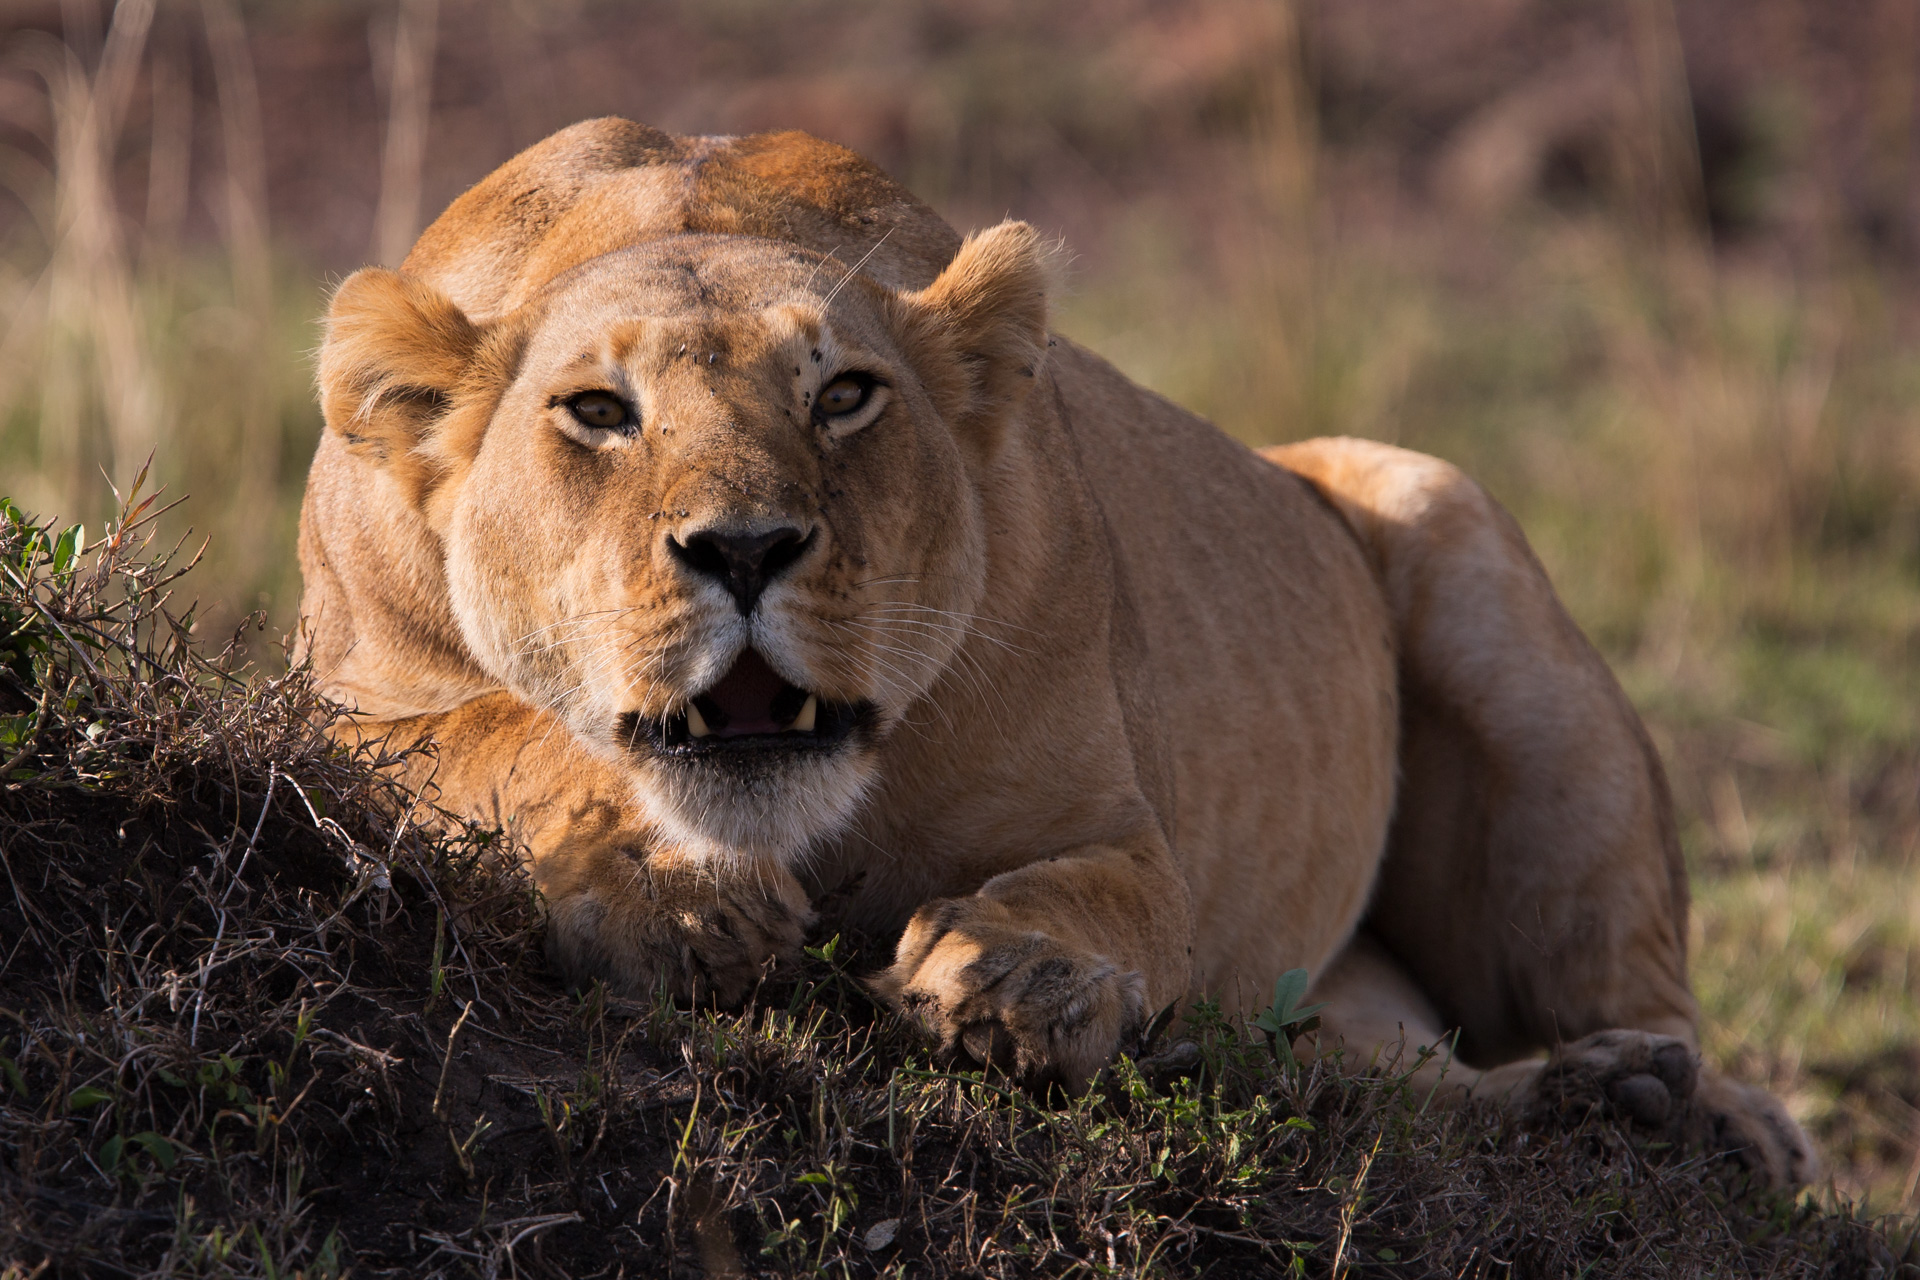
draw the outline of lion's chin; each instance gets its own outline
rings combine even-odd
[[[638,795],[661,837],[686,856],[723,863],[774,862],[786,866],[800,859],[817,842],[839,832],[853,817],[875,776],[872,751],[853,741],[842,741],[836,750],[741,750],[682,757],[656,755],[642,764]]]

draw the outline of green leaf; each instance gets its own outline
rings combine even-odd
[[[97,1161],[106,1172],[113,1173],[117,1171],[120,1164],[126,1139],[116,1134],[104,1143],[97,1153]]]
[[[1376,1251],[1376,1257],[1382,1261],[1391,1262],[1398,1260],[1398,1252],[1389,1247],[1382,1247]]]
[[[1277,1007],[1290,1008],[1297,1004],[1300,998],[1304,995],[1309,984],[1307,970],[1303,968],[1295,968],[1284,972],[1275,982],[1273,1004]]]
[[[54,573],[62,573],[74,566],[81,548],[84,544],[84,525],[75,524],[62,532],[54,543],[51,560]]]
[[[82,1086],[72,1091],[67,1100],[67,1106],[69,1110],[88,1108],[112,1100],[113,1094],[93,1086]]]
[[[163,1170],[170,1171],[174,1166],[177,1157],[175,1148],[169,1139],[154,1131],[146,1131],[133,1135],[132,1140],[145,1148]]]
[[[0,1057],[0,1074],[4,1074],[9,1087],[24,1100],[31,1102],[31,1095],[23,1076],[15,1060],[9,1057]]]
[[[320,1247],[310,1274],[317,1277],[333,1277],[338,1275],[340,1268],[340,1241],[338,1229],[330,1230]]]
[[[1308,972],[1305,968],[1295,968],[1284,973],[1276,980],[1272,1005],[1254,1020],[1256,1026],[1272,1035],[1278,1035],[1286,1029],[1304,1023],[1325,1006],[1324,1002],[1300,1007],[1299,1002],[1306,993],[1310,984]]]
[[[278,1270],[269,1252],[257,1223],[252,1223],[248,1225],[252,1233],[259,1260],[268,1280],[280,1280]]]

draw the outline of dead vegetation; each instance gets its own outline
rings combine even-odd
[[[409,822],[414,798],[313,731],[317,701],[300,672],[270,680],[245,667],[240,643],[203,653],[167,608],[177,574],[147,546],[153,511],[142,502],[94,541],[0,511],[0,1276],[916,1275],[1909,1275],[1915,1251],[1905,1228],[1745,1189],[1732,1166],[1590,1118],[1561,1133],[1527,1133],[1430,1111],[1391,1068],[1353,1076],[1300,1065],[1201,1010],[1192,1040],[1113,1069],[1086,1098],[1038,1097],[928,1057],[902,1026],[870,1005],[858,981],[873,953],[861,940],[819,939],[804,971],[767,984],[744,1011],[689,1010],[564,991],[540,958],[538,897],[488,832],[430,835]]]

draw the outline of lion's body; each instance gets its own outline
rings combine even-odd
[[[1330,1032],[1358,1048],[1460,1028],[1469,1060],[1449,1080],[1533,1099],[1543,1067],[1510,1060],[1597,1032],[1627,1037],[1583,1052],[1593,1079],[1659,1079],[1684,1094],[1667,1036],[1691,1051],[1695,1013],[1685,976],[1685,890],[1660,770],[1631,707],[1559,605],[1513,524],[1472,482],[1434,460],[1357,441],[1314,441],[1258,457],[1044,328],[1045,258],[1024,228],[967,241],[861,160],[801,135],[683,141],[619,121],[594,121],[549,138],[454,203],[395,274],[364,272],[337,298],[321,375],[329,422],[303,515],[304,645],[324,683],[358,712],[340,731],[436,741],[441,802],[519,832],[552,909],[552,952],[574,976],[738,993],[766,960],[791,951],[817,903],[866,933],[905,933],[877,987],[952,1047],[1081,1080],[1156,1011],[1207,993],[1245,1011],[1291,966],[1322,974]],[[704,719],[808,693],[804,753],[778,741],[724,778],[673,753],[714,746]],[[1714,1080],[1734,1129],[1778,1177],[1804,1174],[1805,1147],[1769,1101]],[[619,437],[579,426],[568,368],[585,367],[637,408]],[[821,416],[835,364],[872,369],[857,425]],[[714,557],[773,538],[795,566],[743,582]],[[813,697],[849,737],[813,752]]]
[[[923,901],[957,895],[1109,829],[1117,840],[1145,801],[1182,877],[1164,892],[1188,907],[1160,947],[1172,967],[1149,983],[1149,1004],[1209,991],[1234,1009],[1262,1002],[1275,974],[1298,965],[1319,973],[1355,926],[1372,885],[1392,800],[1396,713],[1390,625],[1354,539],[1311,489],[1062,340],[1049,361],[1057,394],[1027,410],[1032,442],[986,521],[1008,532],[993,558],[1027,578],[1017,596],[982,610],[995,619],[938,689],[916,733],[896,735],[874,802],[822,856],[821,885],[864,874],[857,924],[896,931]],[[1034,513],[1042,511],[1049,541],[1036,545]]]

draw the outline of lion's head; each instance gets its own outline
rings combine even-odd
[[[370,268],[348,278],[333,299],[319,371],[327,422],[352,451],[375,464],[439,539],[452,615],[477,666],[525,700],[555,710],[579,738],[632,769],[644,805],[666,837],[709,856],[789,857],[846,821],[873,777],[877,749],[949,664],[987,590],[989,567],[977,486],[1046,352],[1048,253],[1028,225],[1009,222],[969,239],[929,287],[896,291],[808,247],[758,236],[678,234],[601,252],[562,271],[509,310],[476,321],[422,277]]]

